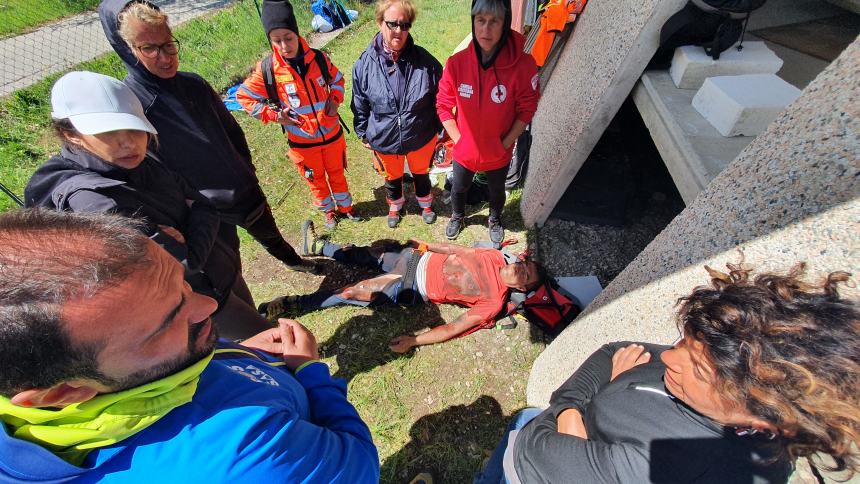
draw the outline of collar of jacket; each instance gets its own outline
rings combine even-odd
[[[316,53],[310,48],[310,47],[306,40],[301,36],[299,36],[299,51],[304,54],[300,54],[296,57],[302,56],[303,64],[300,69],[296,69],[293,65],[297,58],[289,59],[283,58],[278,50],[274,48],[272,48],[273,61],[275,66],[288,66],[296,70],[301,70],[300,75],[304,76],[307,71],[307,67],[313,64]]]
[[[381,33],[377,32],[370,44],[370,48],[368,49],[375,57],[391,60],[384,50]],[[399,58],[410,59],[413,52],[414,41],[411,35],[410,35],[405,46],[400,52]]]
[[[64,143],[61,149],[61,156],[66,159],[78,165],[87,171],[94,172],[107,178],[124,181],[129,181],[129,178],[136,172],[141,171],[141,169],[146,163],[146,158],[136,169],[126,169],[108,163],[97,156],[82,148],[73,145],[69,143]]]

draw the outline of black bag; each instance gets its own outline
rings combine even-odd
[[[522,186],[527,175],[529,155],[532,139],[529,126],[518,138],[515,145],[514,155],[511,161],[506,178],[505,187],[506,190],[512,190]]]
[[[699,45],[715,60],[719,59],[720,54],[736,43],[743,35],[751,13],[764,5],[767,0],[689,0],[685,7],[667,20],[661,31],[660,46],[649,64],[648,69],[667,68],[676,48],[685,45]]]

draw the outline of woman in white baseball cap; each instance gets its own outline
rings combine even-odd
[[[156,130],[146,117],[138,99],[126,85],[112,77],[90,72],[69,72],[56,82],[51,91],[52,124],[62,143],[60,153],[43,164],[32,176],[25,190],[25,206],[39,206],[76,212],[111,212],[141,219],[141,230],[180,261],[186,267],[186,279],[197,292],[211,296],[219,302],[219,310],[212,317],[224,337],[232,339],[245,338],[272,327],[239,295],[247,291],[238,253],[218,238],[220,223],[217,211],[199,192],[147,151],[149,145],[156,142]]]

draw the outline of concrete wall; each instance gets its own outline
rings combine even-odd
[[[521,210],[526,225],[543,224],[632,88],[658,47],[660,29],[667,19],[686,4],[688,0],[611,0],[589,2],[578,20],[547,85],[542,87],[543,93],[532,127],[533,141],[530,157],[529,174],[524,187]]]
[[[738,248],[743,251],[746,261],[763,270],[783,270],[798,261],[807,261],[811,276],[839,269],[854,273],[856,282],[860,281],[860,76],[860,41],[859,37],[757,138],[606,288],[585,312],[542,353],[533,366],[527,392],[529,405],[546,406],[550,395],[594,350],[609,341],[634,340],[671,344],[679,335],[673,320],[674,300],[707,281],[704,264],[721,269],[727,261],[739,261]],[[857,286],[847,293],[851,297],[859,296]],[[589,7],[616,2],[594,2]]]

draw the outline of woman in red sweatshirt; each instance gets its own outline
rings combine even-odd
[[[505,199],[504,184],[515,141],[531,120],[537,107],[539,96],[537,67],[532,57],[523,50],[525,38],[511,28],[511,13],[510,0],[473,0],[471,13],[473,39],[471,46],[449,58],[440,81],[436,105],[439,118],[447,132],[455,143],[453,152],[452,215],[446,229],[446,237],[451,240],[455,239],[463,227],[466,194],[471,184],[475,172],[486,172],[490,197],[489,236],[491,241],[499,245],[504,238],[501,215]]]

